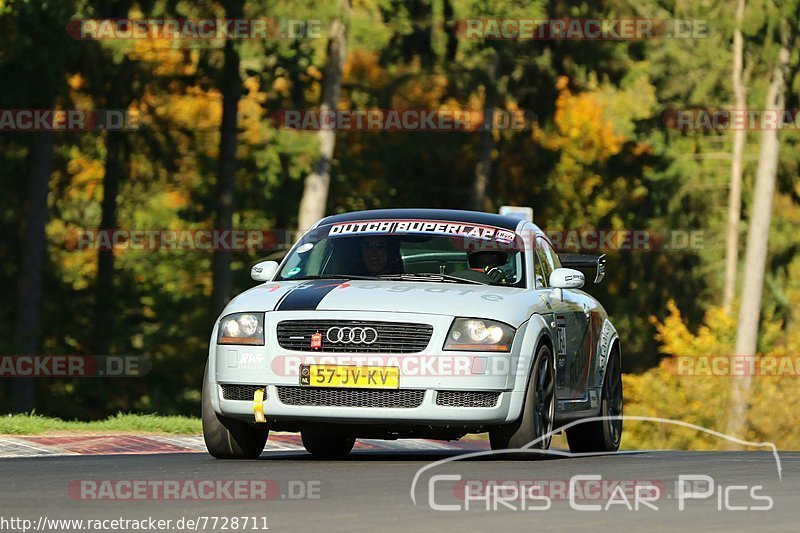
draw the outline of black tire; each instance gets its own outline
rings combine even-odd
[[[537,439],[552,432],[555,408],[555,370],[550,350],[547,345],[542,345],[538,351],[528,381],[525,401],[521,415],[519,420],[513,424],[496,428],[489,432],[491,450],[501,450],[522,448]],[[541,459],[546,457],[547,453],[536,453],[526,452],[512,455],[513,458],[528,459]],[[528,449],[545,451],[549,449],[552,438],[548,436]]]
[[[303,444],[306,450],[316,458],[328,460],[337,459],[341,459],[347,456],[353,448],[355,443],[356,438],[344,436],[321,434],[316,432],[302,431],[301,434]]]
[[[623,422],[621,418],[612,420],[600,420],[579,424],[566,430],[568,444],[571,452],[576,453],[613,452],[619,449],[622,434]],[[608,361],[601,394],[600,416],[613,417],[622,415],[623,395],[621,375],[621,363],[618,349],[614,348]]]
[[[202,390],[202,420],[204,440],[208,451],[212,456],[218,459],[256,459],[261,455],[267,440],[269,432],[267,428],[253,425],[243,421],[220,416],[215,412],[211,404],[210,390],[208,379],[208,368],[206,364]]]

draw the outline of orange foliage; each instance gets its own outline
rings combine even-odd
[[[351,52],[348,56],[343,72],[346,83],[350,83],[357,84],[374,88],[380,88],[384,86],[388,78],[384,69],[378,64],[378,56],[376,52],[367,51],[358,49]]]
[[[543,145],[552,150],[567,150],[577,163],[589,164],[596,161],[602,162],[619,153],[624,137],[614,133],[612,122],[603,116],[604,110],[602,105],[592,93],[573,94],[567,87],[568,78],[561,76],[556,84],[560,94],[557,99],[554,121],[558,134],[551,136],[539,135]]]
[[[574,226],[593,226],[601,219],[612,213],[623,199],[631,196],[631,191],[636,191],[638,186],[637,180],[607,177],[603,171],[604,163],[611,157],[619,153],[625,140],[625,136],[615,133],[613,123],[603,114],[606,112],[599,95],[592,92],[574,94],[569,90],[567,77],[560,77],[556,86],[559,91],[553,125],[550,129],[544,130],[535,125],[533,133],[534,139],[546,149],[558,152],[560,157],[547,186],[554,189],[563,202],[545,217],[552,224],[563,224],[568,222]]]

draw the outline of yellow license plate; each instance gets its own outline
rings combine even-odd
[[[300,385],[315,387],[351,388],[367,388],[398,389],[400,373],[398,367],[354,366],[324,365],[309,364],[300,366]]]

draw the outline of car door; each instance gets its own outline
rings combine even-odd
[[[571,397],[575,399],[586,398],[587,392],[593,384],[592,373],[597,365],[598,353],[598,342],[603,324],[603,315],[596,301],[590,296],[579,290],[565,290],[565,299],[569,301],[571,308],[577,310],[573,324],[576,345],[577,349],[571,368],[570,376],[572,385]],[[597,400],[597,397],[590,398],[593,408]]]
[[[579,389],[580,379],[582,368],[579,355],[582,350],[582,309],[570,296],[567,290],[553,289],[549,287],[549,275],[555,269],[561,266],[557,255],[548,241],[539,235],[536,239],[536,260],[535,275],[537,286],[546,287],[546,303],[553,313],[553,320],[555,324],[556,339],[554,339],[556,375],[556,398],[561,399],[571,399],[580,398],[582,394]]]

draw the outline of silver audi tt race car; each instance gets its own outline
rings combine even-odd
[[[456,439],[470,433],[488,432],[494,450],[548,450],[551,435],[566,424],[585,418],[602,417],[565,428],[572,452],[611,451],[618,449],[622,430],[621,350],[618,335],[601,304],[581,289],[588,274],[597,283],[604,275],[605,257],[573,254],[558,256],[544,232],[531,222],[494,214],[454,210],[394,209],[347,213],[323,218],[300,238],[280,264],[269,260],[255,265],[250,274],[259,284],[232,299],[213,328],[203,386],[202,415],[205,444],[216,458],[258,458],[271,431],[300,432],[305,449],[319,458],[338,458],[350,452],[357,438],[409,438]]]

